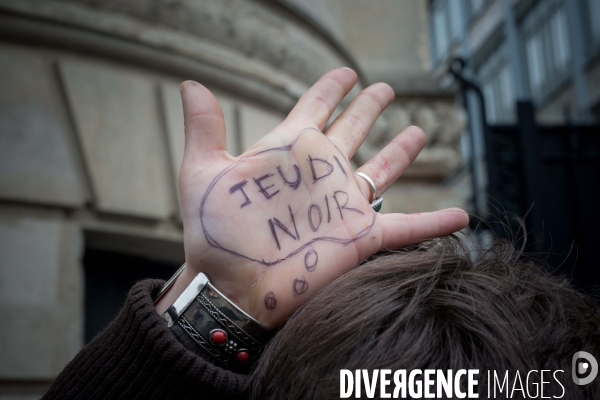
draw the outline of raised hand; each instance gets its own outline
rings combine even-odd
[[[382,111],[393,100],[394,94],[387,84],[375,84],[364,90],[331,125],[324,135],[322,130],[341,100],[356,83],[356,73],[346,68],[340,68],[326,74],[301,98],[286,120],[242,155],[234,159],[226,152],[225,127],[222,111],[216,99],[206,88],[195,82],[184,82],[181,87],[184,112],[186,143],[179,185],[184,225],[184,241],[187,266],[171,290],[156,305],[161,314],[184,289],[198,272],[205,272],[217,288],[244,310],[268,326],[277,327],[312,295],[338,276],[355,267],[369,256],[382,249],[399,247],[426,239],[449,234],[466,226],[469,220],[463,210],[455,209],[419,214],[377,214],[370,207],[371,190],[366,181],[354,174],[349,162]],[[411,127],[403,131],[377,155],[358,170],[372,178],[379,193],[383,193],[411,163],[425,144],[425,136],[419,128]]]

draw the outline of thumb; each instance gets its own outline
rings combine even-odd
[[[185,81],[180,86],[181,97],[184,115],[185,137],[185,145],[184,158],[201,156],[201,160],[212,156],[218,152],[226,150],[226,137],[224,117],[222,110],[215,96],[205,86],[193,81]]]

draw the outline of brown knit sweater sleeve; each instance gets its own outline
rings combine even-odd
[[[152,299],[164,282],[159,280],[146,280],[138,283],[131,289],[123,309],[114,321],[85,347],[80,352],[64,369],[50,388],[44,399],[184,399],[188,398],[203,399],[235,399],[244,398],[242,391],[245,380],[245,375],[236,374],[209,363],[185,348],[170,331],[155,310]]]

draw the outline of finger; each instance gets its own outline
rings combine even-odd
[[[192,81],[185,81],[180,86],[181,95],[184,115],[185,137],[185,148],[184,157],[200,155],[204,157],[210,156],[217,151],[221,152],[226,150],[225,124],[222,110],[217,100],[209,90],[199,83]]]
[[[300,99],[288,116],[288,120],[293,119],[300,119],[318,127],[321,131],[338,105],[345,95],[350,91],[357,81],[357,76],[355,72],[348,68],[344,67],[330,71],[319,79]]]
[[[393,249],[401,247],[428,239],[445,236],[464,228],[468,225],[469,219],[468,214],[463,210],[459,208],[452,208],[433,212],[417,214],[384,214],[380,215],[379,223],[382,229],[382,249]]]
[[[378,195],[381,195],[389,186],[393,184],[406,169],[414,160],[425,145],[426,139],[424,132],[419,128],[415,126],[410,126],[404,130],[370,160],[355,172],[362,172],[371,178],[376,186]],[[357,182],[368,200],[372,196],[370,187],[364,179],[357,177]]]
[[[337,118],[328,129],[326,134],[336,145],[347,158],[351,159],[364,140],[367,135],[382,112],[393,100],[395,96],[393,89],[388,85],[384,83],[376,83],[363,90]]]

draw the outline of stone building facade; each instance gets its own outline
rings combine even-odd
[[[183,123],[178,84],[185,79],[195,79],[213,90],[222,105],[226,121],[229,153],[237,156],[280,122],[304,91],[327,70],[346,65],[359,71],[360,83],[345,100],[345,104],[370,82],[383,79],[393,85],[399,97],[377,124],[366,144],[359,150],[355,162],[361,164],[407,124],[421,125],[430,136],[430,144],[399,184],[389,190],[384,211],[414,212],[467,204],[468,192],[459,174],[461,163],[459,143],[465,120],[450,94],[440,92],[428,75],[427,29],[425,1],[385,2],[366,18],[361,11],[361,1],[316,2],[241,0],[133,0],[121,1],[77,0],[0,0],[0,319],[0,398],[38,398],[57,374],[84,344],[84,328],[89,312],[84,255],[92,251],[135,256],[177,265],[183,261],[182,229],[176,187],[183,150]],[[418,18],[407,24],[396,24],[389,18],[415,12]],[[387,17],[385,29],[371,30],[369,21]],[[414,65],[395,63],[403,54],[416,59]],[[398,41],[394,38],[416,34],[419,38]],[[373,42],[382,48],[373,53]]]

